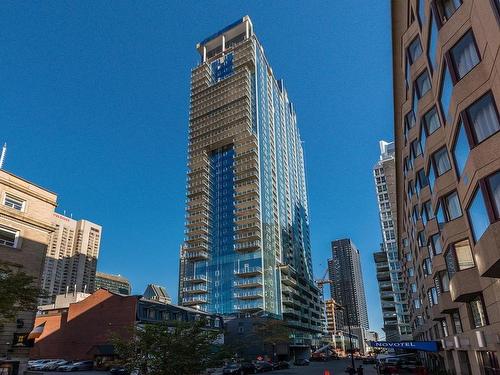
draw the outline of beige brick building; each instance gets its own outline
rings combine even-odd
[[[50,296],[44,303],[50,303],[56,295],[63,294],[67,291],[86,292],[93,292],[95,288],[95,279],[97,263],[99,252],[102,227],[87,220],[76,220],[57,213],[52,213],[51,221],[56,230],[51,234],[42,276],[42,286]]]
[[[26,273],[40,279],[44,259],[50,236],[55,228],[52,222],[52,217],[56,204],[56,194],[3,170],[0,170],[0,261],[11,263]],[[0,360],[7,359],[19,360],[21,364],[20,371],[26,364],[29,348],[25,347],[27,334],[32,330],[35,316],[35,311],[20,313],[16,319],[0,326]]]
[[[500,346],[500,123],[499,115],[500,101],[500,4],[498,0],[393,0],[392,5],[392,28],[394,84],[394,111],[398,202],[398,237],[410,306],[410,318],[414,340],[436,340],[441,342],[444,349],[441,353],[425,355],[425,359],[434,373],[444,368],[451,374],[491,374],[500,372],[498,357]]]

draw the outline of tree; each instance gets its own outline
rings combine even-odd
[[[130,371],[138,370],[141,375],[193,375],[201,373],[204,369],[211,366],[221,355],[214,344],[220,332],[206,329],[206,323],[203,319],[192,323],[176,322],[173,326],[167,322],[148,324],[133,327],[130,337],[125,339],[117,337],[113,339],[115,349],[121,360],[121,364]]]
[[[8,262],[0,261],[0,323],[14,319],[20,311],[36,311],[38,298],[44,297],[44,293],[38,286],[36,282],[36,278],[27,274],[22,270],[22,266]]]
[[[287,344],[290,340],[290,335],[291,331],[289,327],[285,323],[283,320],[271,318],[260,318],[254,325],[253,329],[254,333],[261,341],[264,347],[272,346],[272,358],[274,361],[274,354],[276,345],[281,344]]]

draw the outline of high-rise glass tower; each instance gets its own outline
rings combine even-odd
[[[393,142],[380,141],[380,157],[373,170],[374,181],[376,190],[382,238],[381,248],[379,252],[374,253],[374,257],[380,294],[385,334],[388,341],[411,340],[411,327],[409,323],[409,314],[405,287],[398,253],[397,238],[397,223],[395,159],[394,155],[395,151]]]
[[[297,126],[295,110],[281,81],[276,80],[261,45],[254,34],[250,18],[246,16],[196,45],[202,59],[192,72],[189,132],[186,235],[181,254],[179,292],[180,303],[213,313],[226,314],[265,314],[279,318],[284,317],[290,325],[312,333],[321,331],[321,304],[319,291],[313,281],[307,200],[302,143]]]

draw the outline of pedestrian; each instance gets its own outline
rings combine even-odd
[[[364,372],[363,367],[364,366],[360,365],[357,370],[357,374],[359,375],[363,375]]]

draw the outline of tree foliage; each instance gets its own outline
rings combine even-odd
[[[21,266],[6,262],[0,261],[0,322],[14,319],[17,314],[22,311],[35,311],[37,307],[38,298],[44,297],[44,292],[39,288],[36,282],[36,278],[27,274],[23,271]]]
[[[275,345],[283,343],[288,343],[290,338],[290,329],[283,320],[271,318],[262,318],[257,321],[254,325],[253,330],[255,335],[260,338],[264,344],[268,344]]]
[[[130,371],[138,370],[141,375],[193,375],[201,373],[204,369],[213,365],[221,357],[221,352],[214,343],[220,332],[206,329],[206,323],[203,319],[192,323],[178,322],[173,326],[167,322],[141,325],[132,329],[131,336],[127,339],[115,337],[113,341],[116,351],[120,358],[121,364]]]

